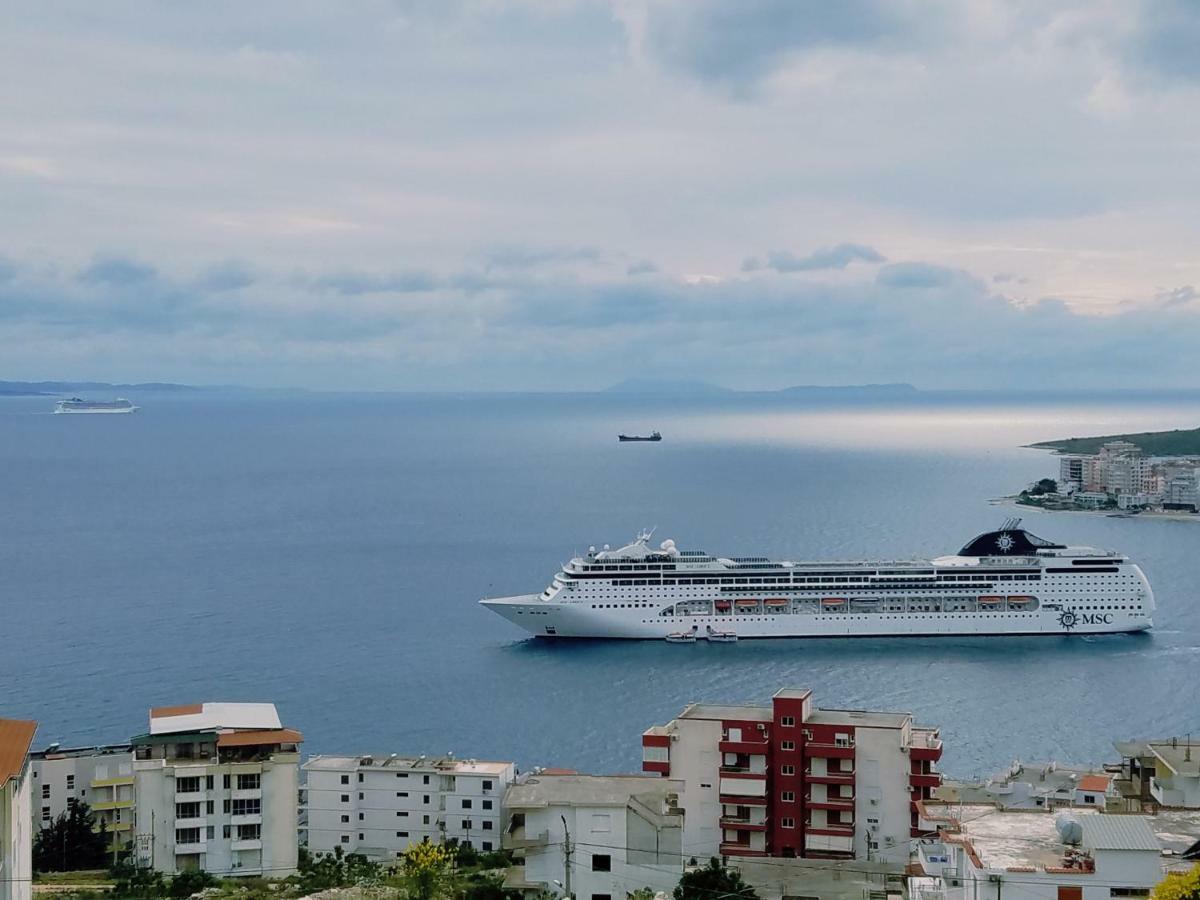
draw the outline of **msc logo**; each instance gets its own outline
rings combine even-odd
[[[1058,622],[1065,630],[1069,631],[1078,625],[1112,625],[1115,617],[1110,613],[1090,613],[1078,614],[1070,610],[1059,613]]]

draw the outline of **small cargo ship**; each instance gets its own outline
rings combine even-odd
[[[634,435],[618,434],[619,442],[658,442],[662,440],[661,434],[657,431],[653,431],[649,436]]]
[[[104,413],[108,414],[131,413],[139,408],[127,399],[121,398],[111,401],[103,401],[87,400],[76,397],[57,401],[54,412],[58,414],[91,413]]]

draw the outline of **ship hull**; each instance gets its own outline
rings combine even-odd
[[[654,616],[652,610],[594,610],[579,604],[541,601],[538,594],[515,597],[483,600],[482,605],[538,638],[557,638],[666,640],[666,636],[696,628],[697,637],[703,641],[709,625],[714,631],[735,633],[738,640],[755,639],[1012,636],[1133,633],[1152,629],[1152,620],[1119,612],[1095,614],[1086,622],[1081,614],[1069,628],[1061,623],[1059,611],[1001,614],[977,613],[921,613],[904,615],[856,614],[818,614]]]
[[[91,414],[127,414],[132,413],[138,408],[134,407],[128,407],[126,408],[104,409],[56,409],[54,414],[68,414],[72,415]]]

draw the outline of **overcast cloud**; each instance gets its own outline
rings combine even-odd
[[[370,0],[149,5],[131,0],[45,4],[19,0],[6,9],[0,54],[0,378],[84,378],[400,389],[595,388],[630,375],[706,378],[736,387],[907,380],[922,386],[1200,386],[1195,348],[1200,344],[1200,165],[1200,7],[1188,0],[797,2],[793,0],[466,0],[462,3]]]

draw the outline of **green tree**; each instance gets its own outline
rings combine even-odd
[[[739,874],[724,867],[716,858],[711,858],[707,866],[684,873],[673,893],[674,900],[725,900],[736,896],[742,900],[758,900],[758,896],[752,887],[745,883]]]
[[[188,872],[182,872],[174,876],[171,880],[168,893],[170,897],[179,900],[183,900],[204,889],[215,886],[217,882],[216,878],[204,870],[197,870]]]
[[[71,871],[104,868],[107,862],[107,830],[103,828],[97,832],[95,817],[86,803],[78,802],[40,831],[34,838],[33,863],[35,870],[43,872],[60,871]]]
[[[126,863],[111,870],[116,879],[111,895],[122,900],[158,900],[168,895],[162,874],[154,870],[145,868],[136,868]]]

